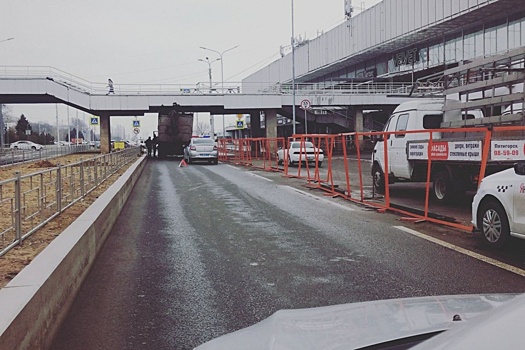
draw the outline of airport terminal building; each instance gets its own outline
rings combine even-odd
[[[296,88],[335,89],[369,82],[412,83],[433,76],[437,76],[445,70],[467,63],[471,60],[505,52],[525,46],[525,0],[384,0],[353,17],[348,17],[345,22],[313,39],[296,43],[293,56],[290,52],[243,80],[243,91],[248,91],[251,87],[265,85],[269,89],[288,84],[295,80]],[[378,122],[384,122],[391,111],[383,107],[383,111],[367,114],[366,109],[356,113],[364,113],[362,123],[354,128],[364,130],[378,129]],[[357,112],[351,106],[341,106],[350,117]],[[346,131],[335,128],[331,132]]]

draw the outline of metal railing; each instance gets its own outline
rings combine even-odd
[[[66,209],[84,197],[122,167],[137,159],[138,147],[124,150],[89,158],[66,166],[61,165],[31,174],[22,175],[18,172],[14,173],[14,178],[0,182],[0,242],[0,257],[14,247],[21,244],[27,238]]]
[[[40,150],[22,149],[0,148],[0,166],[2,166],[31,161],[47,159],[75,153],[79,153],[92,151],[97,149],[88,145],[71,145],[67,146],[47,145]]]
[[[277,94],[288,95],[293,93],[292,84],[288,83],[258,82],[224,82],[224,87],[218,82],[211,86],[207,83],[199,82],[195,84],[119,84],[117,81],[114,85],[114,95],[181,95],[196,94],[200,95],[253,94]],[[23,66],[0,66],[0,79],[46,79],[80,92],[91,95],[104,95],[108,93],[107,83],[94,83],[52,67],[38,66],[27,67]],[[375,82],[371,80],[366,82],[342,83],[327,82],[317,83],[300,83],[294,85],[296,93],[317,95],[336,94],[391,94],[408,95],[413,87],[414,83]]]

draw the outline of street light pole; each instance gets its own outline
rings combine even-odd
[[[293,135],[295,135],[296,131],[296,118],[295,101],[296,97],[295,84],[295,50],[294,27],[294,0],[291,0],[291,10],[292,32],[292,36],[291,40],[292,50],[292,100],[293,98],[292,105]]]
[[[223,95],[225,93],[224,88],[224,84],[223,63],[223,54],[234,49],[238,47],[240,45],[237,45],[233,47],[228,49],[221,52],[201,46],[200,48],[206,50],[214,52],[218,54],[219,54],[221,63],[221,87]],[[224,138],[225,136],[225,117],[223,113],[222,118],[222,134]]]
[[[4,144],[4,128],[5,130],[5,134],[6,138],[8,138],[7,127],[4,122],[4,120],[2,110],[2,105],[0,102],[0,150],[3,148]],[[0,39],[0,43],[3,42],[15,39],[13,37],[5,39],[1,40]]]
[[[197,60],[207,63],[209,67],[209,79],[210,89],[210,93],[212,93],[212,73],[211,64],[216,61],[220,60],[220,58],[210,61],[209,57],[206,57],[206,60],[200,59]],[[210,113],[210,119],[211,135],[213,139],[215,138],[214,125],[214,121],[212,116]]]

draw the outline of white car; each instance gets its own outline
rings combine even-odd
[[[486,177],[482,181],[473,200],[472,207],[472,223],[476,229],[480,230],[486,243],[491,246],[500,247],[504,246],[510,236],[525,239],[525,161],[519,161],[513,168],[507,169]]]
[[[10,148],[13,149],[25,149],[40,150],[44,147],[42,145],[35,143],[31,141],[23,140],[19,140],[21,141],[18,141],[11,143]]]
[[[211,138],[192,138],[189,143],[184,149],[184,158],[187,163],[190,164],[195,161],[207,161],[213,164],[218,164],[218,150],[216,142]]]
[[[282,165],[286,159],[290,167],[300,162],[306,162],[313,163],[317,162],[318,167],[321,167],[324,159],[324,154],[322,149],[316,148],[312,142],[294,141],[290,143],[288,150],[280,148],[277,152],[278,164]]]

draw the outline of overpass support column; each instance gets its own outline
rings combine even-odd
[[[277,132],[277,114],[275,109],[267,109],[269,110],[265,110],[265,122],[266,134],[266,138],[277,138],[278,133]]]
[[[363,132],[364,130],[364,123],[363,108],[361,107],[357,107],[356,106],[355,111],[354,130],[357,132]],[[363,139],[360,135],[359,140],[360,144]]]
[[[263,131],[262,130],[260,126],[260,120],[261,120],[259,111],[255,112],[251,112],[250,115],[250,119],[251,137],[256,138],[264,137]]]
[[[108,114],[101,114],[100,117],[100,147],[101,153],[110,153],[111,151],[111,136],[110,129],[111,131],[110,124],[110,115]]]

